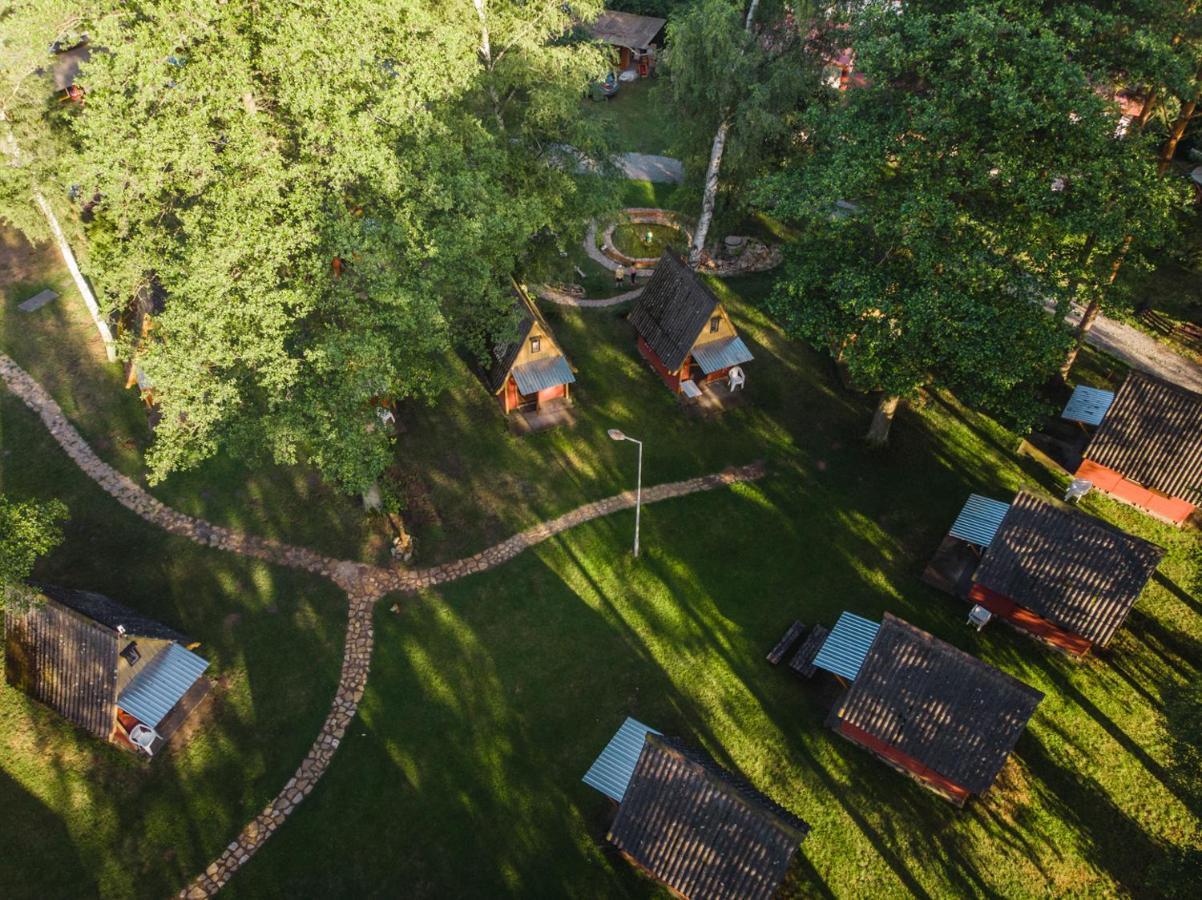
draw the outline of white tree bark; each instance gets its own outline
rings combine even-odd
[[[505,124],[501,112],[501,104],[492,80],[494,62],[491,45],[490,30],[488,24],[488,15],[485,5],[486,0],[472,0],[475,9],[479,20],[481,37],[478,53],[487,75],[487,91],[493,106],[494,116],[500,131],[505,131]]]
[[[750,31],[758,6],[759,0],[751,0],[747,15],[745,21],[745,29]]]
[[[705,179],[701,213],[694,234],[693,242],[690,249],[688,263],[691,268],[697,268],[701,260],[714,212],[722,158],[731,123],[728,115],[719,125],[713,142]]]
[[[90,287],[79,268],[76,258],[56,217],[49,203],[41,193],[35,190],[34,201],[47,221],[61,256],[83,300],[104,343],[108,362],[115,362],[117,358],[114,339],[111,331],[101,314],[98,304]],[[12,165],[20,165],[20,152],[14,137],[6,123],[3,146],[4,151],[9,157]],[[4,113],[0,110],[0,122],[8,123]]]

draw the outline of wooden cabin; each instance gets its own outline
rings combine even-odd
[[[717,764],[706,754],[628,718],[582,779],[619,804],[606,837],[630,863],[667,887],[674,896],[690,898],[729,898],[733,900],[768,900],[778,895],[797,849],[808,832],[808,824]]]
[[[972,795],[984,793],[994,782],[1043,695],[1013,677],[888,613],[879,624],[845,612],[826,636],[812,661],[812,667],[833,673],[849,687],[828,715],[827,725],[848,740],[869,751],[929,789],[961,807]]]
[[[1105,647],[1126,619],[1161,560],[1164,550],[1071,507],[1021,491],[1010,504],[971,494],[923,578],[989,612],[976,621],[982,626],[995,616],[1015,628],[1070,654],[1082,655],[1095,647]]]
[[[647,284],[628,317],[636,332],[638,351],[672,391],[690,398],[697,398],[707,386],[725,381],[731,390],[742,386],[742,365],[752,360],[753,356],[739,335],[725,309],[704,280],[671,250],[665,250]]]
[[[204,673],[210,663],[194,653],[183,635],[100,594],[41,584],[31,584],[32,597],[9,598],[4,611],[7,683],[48,706],[90,734],[128,750],[153,756],[171,737],[212,689]]]
[[[1074,476],[1089,482],[1096,489],[1172,524],[1182,525],[1202,503],[1202,395],[1153,376],[1132,370],[1112,398],[1096,414],[1096,427],[1087,444]],[[1072,418],[1074,405],[1072,399],[1062,416]],[[1086,427],[1091,421],[1077,418]]]
[[[663,36],[666,19],[604,9],[593,22],[587,26],[588,32],[594,39],[614,47],[619,55],[618,71],[636,69],[641,77],[647,77],[654,71],[656,51],[663,43]]]
[[[575,380],[572,368],[547,323],[525,290],[514,283],[516,331],[494,346],[494,362],[487,375],[488,384],[506,415],[524,412],[542,412],[549,404],[566,404],[571,402],[570,386]]]

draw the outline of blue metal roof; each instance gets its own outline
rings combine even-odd
[[[617,802],[621,802],[640,756],[647,732],[657,735],[661,733],[628,716],[620,728],[588,770],[582,780],[589,785]]]
[[[176,643],[172,643],[150,661],[142,671],[136,675],[118,698],[117,706],[147,725],[155,728],[208,668],[209,662]]]
[[[950,536],[984,547],[989,546],[1001,524],[1002,520],[1010,508],[1010,504],[975,494],[971,494],[949,530]]]
[[[727,339],[698,344],[692,348],[691,355],[706,374],[751,361],[754,357],[740,337],[736,336]]]
[[[856,678],[880,627],[879,623],[873,622],[848,612],[843,612],[823,644],[813,661],[812,665],[850,680]]]
[[[1090,425],[1100,425],[1115,399],[1115,392],[1083,386],[1076,386],[1061,415],[1062,418]]]
[[[548,359],[531,362],[513,368],[512,373],[519,391],[523,395],[530,395],[546,389],[576,382],[574,376],[564,356],[560,355]]]

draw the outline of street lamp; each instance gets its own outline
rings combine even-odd
[[[642,442],[626,435],[620,429],[612,428],[607,431],[609,437],[616,442],[629,441],[638,445],[637,485],[636,490],[636,518],[633,551],[634,558],[639,556],[639,533],[641,509],[641,475],[643,446]]]

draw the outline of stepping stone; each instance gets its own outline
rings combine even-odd
[[[53,290],[47,289],[42,291],[18,305],[18,309],[27,313],[35,311],[45,305],[56,299],[59,295]]]

